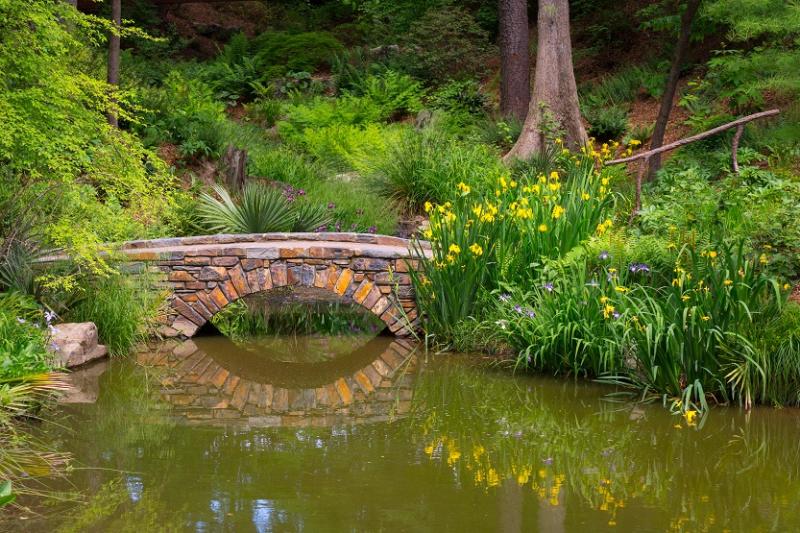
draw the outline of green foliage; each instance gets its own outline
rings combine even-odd
[[[236,341],[241,341],[260,337],[276,335],[349,335],[376,331],[384,326],[375,316],[351,305],[343,305],[337,302],[312,306],[300,304],[261,305],[257,302],[249,303],[244,300],[238,300],[217,313],[212,319],[213,324],[225,335]]]
[[[30,299],[15,293],[8,293],[0,292],[0,380],[50,371],[52,367],[53,356],[46,349],[48,337],[48,322],[38,306]]]
[[[454,81],[447,83],[442,86],[431,96],[430,103],[434,107],[455,115],[468,117],[477,116],[483,116],[487,111],[489,104],[489,98],[482,92],[479,84],[474,80],[464,80],[462,81]]]
[[[336,125],[355,125],[376,122],[386,117],[379,105],[366,97],[346,96],[336,99],[316,97],[306,103],[290,105],[286,107],[286,119],[278,123],[278,128],[282,138],[290,142],[300,142],[304,130],[312,128],[319,128]]]
[[[252,40],[251,44],[253,55],[260,69],[264,69],[263,76],[268,79],[282,75],[288,72],[313,72],[322,66],[329,66],[334,55],[342,50],[342,44],[328,32],[309,32],[293,34],[282,32],[265,32]]]
[[[212,231],[222,233],[263,233],[293,231],[313,231],[328,224],[331,220],[330,215],[319,206],[307,204],[300,200],[289,200],[282,190],[267,187],[259,183],[251,182],[246,185],[239,198],[235,201],[223,187],[216,185],[214,189],[221,201],[206,193],[201,194],[200,213],[207,227]]]
[[[389,117],[417,112],[421,109],[424,92],[421,84],[409,76],[389,69],[378,75],[369,75],[352,83],[350,91],[356,95],[364,96],[380,108],[382,116]]]
[[[621,138],[628,128],[628,114],[625,108],[617,106],[609,107],[593,108],[588,110],[584,113],[585,117],[590,124],[589,135],[602,142],[605,142]]]
[[[489,41],[487,32],[477,24],[474,17],[462,7],[452,5],[444,7],[430,9],[411,24],[408,32],[404,37],[404,47],[413,53],[406,52],[398,60],[405,70],[421,78],[435,83],[453,79],[479,78],[487,71],[486,62],[493,50]]]
[[[111,355],[127,355],[135,344],[144,340],[155,330],[158,317],[162,314],[166,295],[147,289],[148,281],[146,276],[142,278],[117,274],[107,276],[89,279],[84,282],[82,299],[73,306],[64,316],[64,320],[78,322],[94,322],[98,329],[100,342],[106,345]]]
[[[412,212],[418,212],[426,201],[443,203],[453,197],[458,182],[470,183],[475,188],[486,190],[504,171],[495,152],[486,146],[463,143],[451,140],[434,130],[419,132],[408,131],[395,145],[390,147],[384,158],[376,162],[370,179],[373,187],[379,194],[402,203]]]
[[[225,105],[221,102],[217,101],[211,87],[200,80],[191,78],[179,71],[175,70],[169,73],[162,87],[143,90],[142,104],[145,108],[144,124],[141,128],[142,139],[149,144],[157,144],[167,142],[177,144],[183,155],[188,157],[205,156],[218,156],[222,150],[224,141],[221,135],[221,125],[225,120]]]
[[[4,74],[0,84],[0,115],[4,118],[0,138],[0,198],[13,198],[21,205],[42,205],[41,237],[47,245],[64,246],[84,264],[96,264],[96,248],[100,242],[153,235],[169,227],[173,193],[171,179],[162,162],[134,136],[111,128],[105,116],[110,88],[93,75],[91,47],[104,32],[99,20],[82,14],[66,3],[52,1],[31,3],[18,0],[7,0],[0,5],[0,69]],[[128,94],[118,94],[122,121],[132,118],[127,108]]]

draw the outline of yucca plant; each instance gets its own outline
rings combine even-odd
[[[226,189],[218,184],[213,187],[220,200],[207,193],[201,194],[200,214],[209,230],[226,233],[263,233],[293,231],[312,231],[320,227],[328,225],[332,219],[323,206],[308,203],[302,200],[289,201],[279,189],[267,187],[259,183],[248,183],[237,199],[232,198]]]

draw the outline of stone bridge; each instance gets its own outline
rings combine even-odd
[[[312,287],[333,293],[344,300],[359,304],[383,321],[391,332],[398,336],[411,336],[418,323],[418,313],[408,270],[418,266],[418,258],[411,250],[410,241],[395,237],[367,234],[341,233],[277,233],[273,234],[217,235],[126,242],[119,250],[120,259],[126,263],[125,270],[133,272],[154,272],[159,286],[171,289],[170,306],[173,312],[168,316],[162,331],[166,336],[192,337],[213,316],[230,303],[243,297],[281,287]]]

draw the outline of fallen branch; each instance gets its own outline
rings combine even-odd
[[[633,156],[612,160],[605,162],[606,166],[631,162],[641,159],[644,160],[644,168],[646,168],[651,157],[712,136],[732,128],[737,128],[732,145],[732,167],[734,172],[738,173],[739,169],[737,155],[739,142],[745,124],[755,120],[779,114],[780,109],[773,109],[746,116],[699,134],[675,141],[655,149],[639,153]],[[641,188],[645,172],[641,171],[637,175],[635,205],[630,218],[631,222],[641,208]]]

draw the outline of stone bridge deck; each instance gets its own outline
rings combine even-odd
[[[119,259],[128,263],[128,271],[156,273],[158,286],[171,289],[170,304],[172,311],[163,329],[165,335],[191,337],[212,317],[231,302],[246,296],[280,287],[293,286],[311,287],[330,292],[362,306],[381,319],[393,333],[399,336],[410,336],[418,324],[418,314],[409,269],[417,267],[419,256],[412,251],[410,241],[395,237],[367,234],[341,233],[276,233],[272,234],[218,235],[127,242],[119,250]]]

